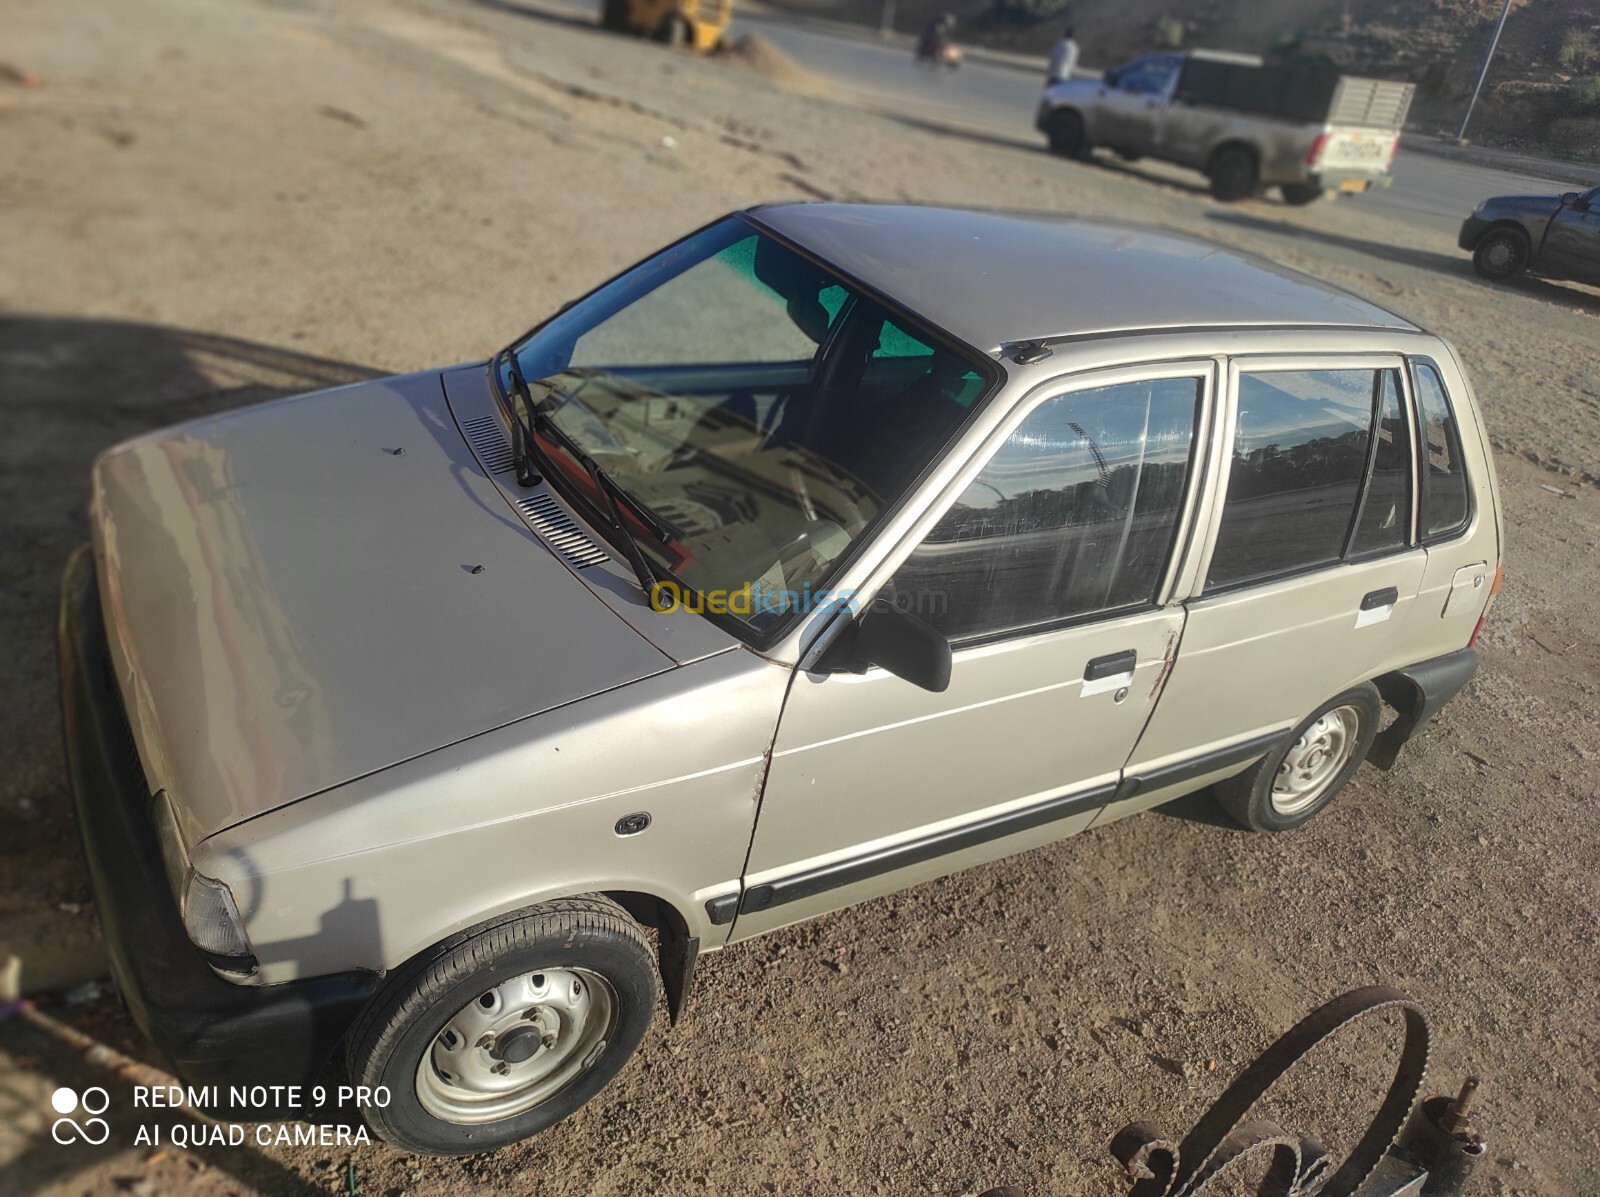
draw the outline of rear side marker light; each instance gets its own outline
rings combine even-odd
[[[1499,565],[1496,569],[1491,585],[1489,597],[1492,600],[1499,590],[1503,581],[1504,565]],[[1467,647],[1474,647],[1485,624],[1488,616],[1488,606],[1477,622]]]

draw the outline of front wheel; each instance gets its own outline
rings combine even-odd
[[[363,1114],[379,1136],[406,1150],[437,1155],[459,1155],[491,1150],[533,1135],[575,1112],[615,1076],[639,1044],[653,1016],[659,990],[650,948],[639,928],[613,901],[596,896],[553,902],[459,935],[394,974],[351,1033],[347,1065],[353,1084],[387,1091],[389,1104],[363,1106]]]
[[[1086,156],[1089,148],[1082,116],[1072,111],[1061,111],[1051,115],[1046,121],[1045,128],[1050,150],[1054,153],[1069,158],[1081,158]]]
[[[1382,708],[1379,693],[1370,683],[1364,683],[1331,699],[1292,731],[1283,743],[1251,768],[1212,787],[1217,802],[1236,822],[1253,831],[1283,831],[1302,825],[1331,802],[1359,768],[1368,753],[1378,729]]]
[[[1504,281],[1516,276],[1526,267],[1530,252],[1528,238],[1518,230],[1507,228],[1490,230],[1478,241],[1473,254],[1474,269],[1480,276],[1493,281]]]

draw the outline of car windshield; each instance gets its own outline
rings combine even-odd
[[[563,436],[581,450],[649,521],[649,533],[634,538],[664,583],[655,597],[658,608],[676,600],[765,640],[793,617],[830,599],[827,587],[851,549],[924,470],[998,377],[982,358],[907,319],[738,217],[729,217],[647,260],[551,319],[497,360],[502,391],[513,391],[507,360],[513,353],[532,400],[557,436],[538,435],[538,447],[563,495],[614,527],[596,477],[558,446]]]

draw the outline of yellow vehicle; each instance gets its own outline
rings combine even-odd
[[[602,0],[600,23],[604,29],[648,36],[672,46],[710,52],[718,47],[731,20],[732,0]]]

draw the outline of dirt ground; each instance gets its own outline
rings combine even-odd
[[[1139,1117],[1180,1131],[1269,1040],[1320,1001],[1361,983],[1390,983],[1422,999],[1434,1022],[1430,1090],[1479,1072],[1491,1144],[1477,1192],[1544,1197],[1600,1193],[1600,736],[1596,538],[1600,525],[1600,295],[1552,283],[1486,288],[1448,239],[1384,221],[1355,200],[1294,210],[1266,200],[1221,209],[1197,190],[1108,165],[1067,164],[1041,153],[1022,113],[1014,143],[861,111],[773,82],[771,63],[700,61],[491,0],[326,3],[322,0],[8,0],[0,56],[39,81],[0,80],[0,629],[0,939],[24,958],[23,980],[81,975],[96,934],[72,829],[58,738],[52,634],[56,576],[86,529],[87,469],[94,452],[119,438],[204,411],[360,377],[478,357],[653,247],[732,207],[773,198],[838,196],[999,205],[1116,216],[1191,230],[1313,272],[1450,336],[1464,354],[1494,434],[1506,511],[1508,580],[1482,641],[1482,673],[1387,775],[1370,768],[1308,829],[1274,838],[1236,831],[1199,798],[708,957],[687,1022],[655,1036],[600,1100],[536,1141],[475,1160],[435,1161],[374,1147],[149,1149],[133,1144],[126,1076],[51,1028],[63,1025],[150,1058],[113,999],[41,1000],[43,1019],[0,1020],[0,1193],[728,1194],[971,1193],[1005,1181],[1035,1197],[1124,1192],[1105,1147],[1114,1130]],[[1347,1148],[1373,1106],[1393,1028],[1347,1039],[1287,1084],[1275,1108],[1283,1123]],[[99,1084],[112,1090],[112,1140],[102,1148],[50,1142],[50,1091]]]

